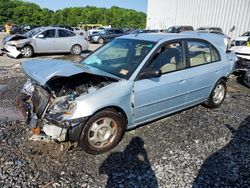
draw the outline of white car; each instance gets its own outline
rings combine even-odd
[[[242,59],[250,60],[250,48],[248,45],[247,47],[247,42],[250,37],[250,31],[249,31],[245,33],[241,36],[232,41],[231,47],[232,46],[230,50],[235,51],[235,52],[237,56],[238,57]]]
[[[84,38],[84,37],[77,34],[69,30],[61,28],[53,27],[42,27],[34,29],[28,32],[23,35],[13,35],[5,37],[3,41],[3,52],[10,56],[15,58],[21,55],[24,57],[31,57],[35,54],[42,53],[64,53],[68,52],[74,55],[80,55],[82,51],[87,50],[89,46],[88,42]]]
[[[83,29],[82,29],[79,27],[72,27],[74,33],[79,34],[77,35],[81,35],[85,37],[87,36],[87,32]]]

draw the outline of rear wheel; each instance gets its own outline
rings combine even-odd
[[[80,45],[76,44],[77,45],[72,46],[71,50],[71,54],[74,55],[80,55],[82,51],[82,49]]]
[[[103,38],[99,38],[98,41],[99,44],[104,44],[104,39]]]
[[[20,49],[22,50],[20,50],[23,56],[24,57],[28,58],[33,56],[34,52],[33,48],[30,46],[26,46],[22,48]]]
[[[110,150],[116,146],[119,143],[123,136],[125,131],[126,123],[126,122],[123,116],[121,115],[116,111],[112,109],[108,109],[101,111],[96,114],[90,118],[84,127],[79,142],[82,149],[88,153],[96,155],[99,154],[103,153]]]
[[[205,103],[205,105],[211,108],[216,108],[220,106],[223,102],[225,98],[227,90],[226,83],[224,80],[219,80],[214,87],[208,99]]]

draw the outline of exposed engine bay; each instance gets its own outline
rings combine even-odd
[[[67,130],[72,128],[82,122],[84,118],[82,119],[71,119],[72,115],[77,107],[76,100],[77,102],[78,97],[90,94],[108,85],[116,80],[111,78],[102,76],[94,75],[86,73],[82,73],[67,77],[55,77],[51,79],[47,82],[45,86],[41,86],[37,84],[33,81],[29,79],[28,80],[23,87],[22,91],[24,95],[21,100],[19,100],[19,106],[25,109],[25,113],[30,128],[33,129],[39,128],[44,133],[51,139],[61,141],[65,140],[67,136]],[[23,102],[20,106],[20,102]]]

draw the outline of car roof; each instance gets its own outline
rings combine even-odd
[[[128,39],[143,40],[155,42],[157,42],[161,40],[171,40],[176,39],[189,38],[206,39],[202,36],[205,34],[208,34],[206,33],[188,32],[185,32],[181,33],[143,33],[135,34],[125,35],[118,38],[121,38]]]
[[[178,33],[145,33],[135,34],[125,35],[117,38],[122,39],[126,39],[141,40],[154,42],[158,42],[162,43],[167,41],[179,39],[184,39],[188,38],[193,39],[202,39],[208,41],[214,45],[218,48],[221,48],[224,52],[226,49],[227,44],[225,43],[226,37],[223,35],[216,34],[212,33],[200,33],[193,31],[184,31],[186,32]]]
[[[56,27],[49,26],[45,27],[39,27],[34,29],[40,29],[38,28],[46,30],[51,29],[61,29],[71,31],[71,30],[64,28],[60,27]]]

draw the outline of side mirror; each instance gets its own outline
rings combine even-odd
[[[36,37],[39,38],[44,38],[46,37],[42,34],[40,34]]]
[[[161,77],[162,73],[161,70],[152,69],[152,68],[150,69],[146,69],[142,72],[140,74],[138,77],[138,79],[151,78]]]

